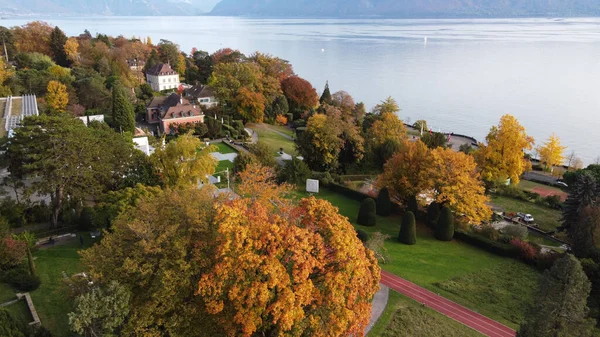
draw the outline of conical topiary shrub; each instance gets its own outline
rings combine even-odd
[[[419,210],[418,207],[418,203],[416,197],[417,196],[410,196],[407,201],[407,210],[413,212],[413,214],[417,214]]]
[[[446,207],[442,207],[441,210],[440,216],[438,220],[435,232],[435,236],[438,240],[445,241],[452,241],[454,234],[454,220],[453,215],[450,209]]]
[[[435,228],[439,219],[441,210],[439,205],[437,202],[433,202],[428,206],[427,215],[427,219],[426,217],[427,224],[433,228]]]
[[[376,226],[376,205],[375,200],[371,198],[366,198],[361,204],[358,215],[357,222],[359,225],[368,226]]]
[[[367,242],[369,238],[369,234],[365,231],[361,229],[357,229],[359,230],[356,230],[357,234],[357,236],[362,243],[366,243]]]
[[[400,242],[408,245],[412,245],[416,244],[416,228],[415,217],[412,212],[408,211],[404,215],[402,219],[401,227],[398,239]]]
[[[376,210],[378,215],[385,216],[389,216],[391,213],[391,203],[389,191],[386,187],[383,187],[379,192],[377,199],[377,205]]]

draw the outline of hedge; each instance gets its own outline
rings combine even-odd
[[[469,232],[464,231],[459,229],[455,229],[454,238],[492,253],[506,257],[517,258],[519,257],[520,252],[518,248],[512,245],[491,240],[484,237],[475,233]]]
[[[402,219],[401,227],[398,239],[399,242],[409,245],[413,245],[416,244],[416,223],[414,214],[409,211],[404,214]]]
[[[376,207],[375,200],[371,198],[366,198],[361,204],[357,218],[357,222],[359,225],[368,226],[372,227],[376,225]]]
[[[453,237],[454,233],[454,217],[451,210],[446,207],[442,207],[440,216],[438,220],[435,232],[435,236],[438,240],[445,241],[451,241]]]
[[[371,196],[345,186],[333,182],[329,182],[329,189],[330,189],[335,192],[339,193],[347,197],[357,201],[361,202],[367,198],[371,198]]]
[[[389,216],[391,213],[391,202],[389,193],[388,189],[384,187],[380,190],[378,195],[377,198],[377,214],[383,216]]]

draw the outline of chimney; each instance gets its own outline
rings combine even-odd
[[[181,96],[180,99],[180,104],[183,105],[183,101]]]

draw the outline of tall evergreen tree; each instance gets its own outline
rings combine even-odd
[[[69,61],[64,47],[68,39],[64,32],[58,27],[55,27],[50,36],[50,44],[51,50],[53,54],[54,60],[57,64],[64,67],[68,67],[70,65],[70,61]]]
[[[323,92],[320,98],[320,104],[324,104],[325,103],[331,105],[332,103],[332,98],[328,83],[328,81],[327,81]]]
[[[435,236],[438,240],[445,241],[452,241],[454,234],[454,220],[452,212],[448,207],[442,207],[441,212],[437,224],[435,232]]]
[[[573,255],[568,255],[555,262],[551,269],[546,271],[542,277],[537,295],[534,304],[526,315],[516,337],[566,337],[570,336],[585,337],[590,336],[595,320],[587,318],[589,310],[587,306],[587,301],[591,288],[590,282],[586,276],[579,261]]]
[[[383,216],[389,216],[391,213],[391,203],[389,191],[386,186],[379,191],[379,193],[377,199],[377,214]]]
[[[112,100],[112,124],[115,129],[122,132],[135,132],[135,120],[134,109],[129,99],[126,91],[123,85],[118,82],[117,81],[113,87]]]
[[[585,172],[578,176],[576,182],[571,187],[569,195],[564,205],[562,220],[563,221],[562,225],[559,229],[560,231],[567,230],[567,231],[579,221],[579,217],[581,213],[587,206],[595,206],[599,192],[599,187],[595,178],[590,172]]]
[[[404,215],[402,219],[401,227],[398,239],[400,242],[408,245],[412,245],[416,244],[416,228],[415,217],[412,212],[408,211]]]

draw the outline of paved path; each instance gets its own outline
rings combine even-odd
[[[384,310],[387,305],[388,300],[389,296],[389,288],[381,283],[379,284],[380,288],[379,291],[375,294],[372,303],[371,317],[368,325],[365,329],[364,335],[366,336],[375,324],[380,317]]]
[[[514,337],[517,333],[510,328],[504,325],[475,312],[465,308],[430,291],[416,285],[386,271],[381,271],[381,283],[425,305],[487,336],[494,337]]]

